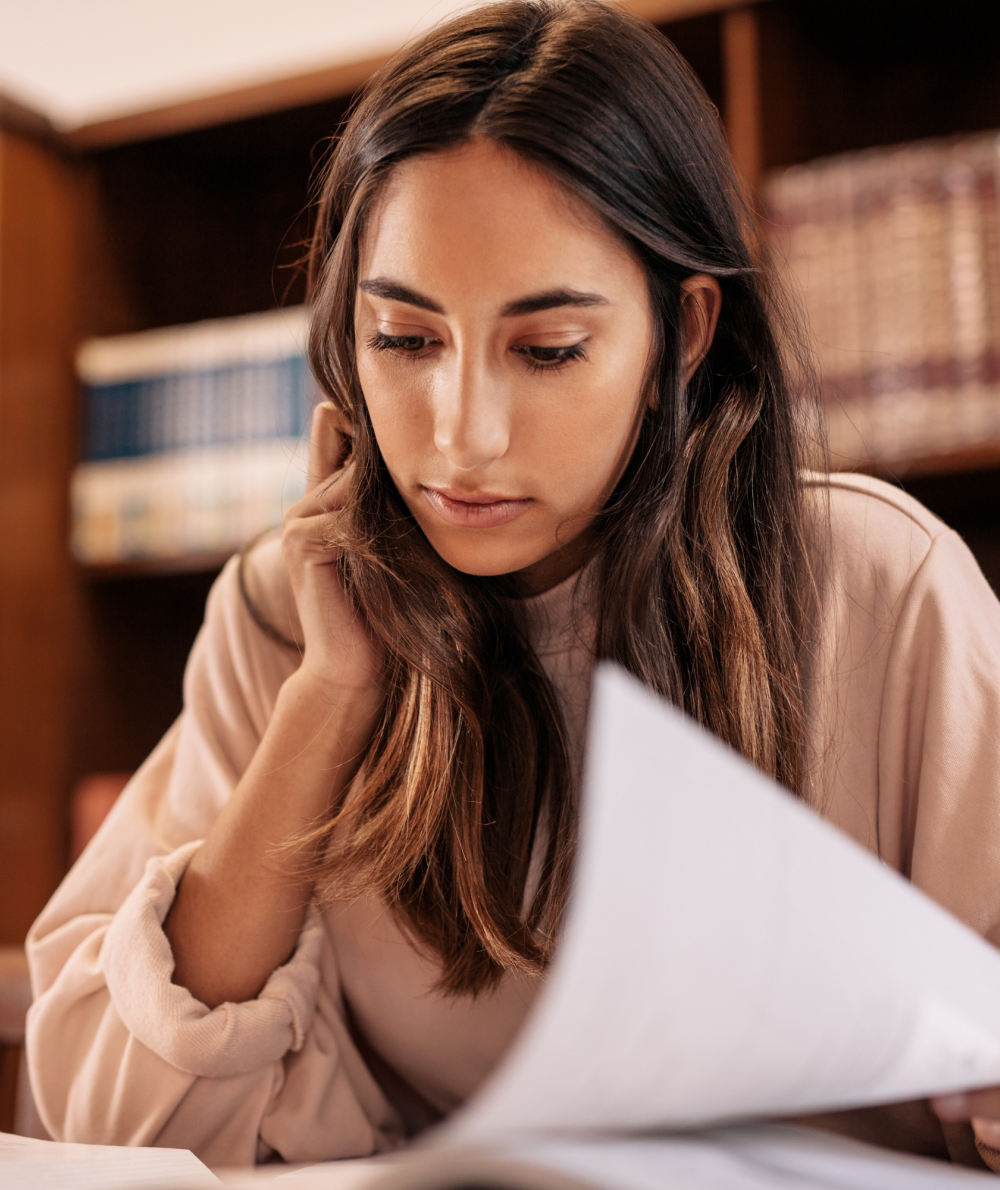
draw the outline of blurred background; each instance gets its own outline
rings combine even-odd
[[[0,0],[0,946],[0,1112],[0,1130],[10,1127],[25,995],[20,947],[26,930],[127,779],[180,710],[182,672],[212,582],[228,554],[272,523],[300,489],[312,388],[301,352],[307,325],[300,260],[309,227],[309,177],[363,81],[407,38],[461,5],[447,0],[31,0]],[[834,465],[876,473],[909,489],[965,535],[994,587],[1000,585],[1000,180],[1000,6],[983,0],[771,0],[623,0],[674,40],[717,105],[763,232],[808,314],[813,350],[822,368]]]

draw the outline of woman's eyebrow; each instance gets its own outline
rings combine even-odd
[[[508,304],[501,312],[504,317],[524,315],[564,306],[589,307],[608,304],[608,300],[600,294],[583,292],[566,289],[557,289],[522,298]]]
[[[573,307],[590,307],[608,304],[608,299],[599,294],[560,288],[528,296],[509,303],[501,310],[501,317],[521,316],[545,310],[568,306]],[[402,302],[443,315],[445,311],[439,303],[389,278],[375,278],[359,282],[359,289],[374,296]]]
[[[444,309],[432,299],[422,295],[395,281],[385,278],[377,278],[359,282],[359,288],[365,292],[377,297],[403,302],[439,314],[445,314]]]

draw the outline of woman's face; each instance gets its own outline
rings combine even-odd
[[[521,572],[527,590],[541,590],[571,573],[583,559],[587,530],[621,474],[635,437],[654,332],[650,301],[642,267],[587,209],[539,169],[491,142],[476,142],[459,149],[410,158],[396,170],[373,212],[363,240],[355,315],[358,371],[374,431],[388,470],[402,498],[439,555],[460,571],[483,576]]]

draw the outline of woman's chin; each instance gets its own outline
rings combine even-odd
[[[526,569],[540,561],[551,551],[551,546],[533,550],[521,548],[506,548],[495,539],[478,543],[466,542],[458,543],[431,539],[431,545],[443,560],[456,570],[472,576],[489,577],[509,574]]]

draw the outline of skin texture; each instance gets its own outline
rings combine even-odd
[[[273,714],[253,760],[187,868],[164,926],[175,957],[174,981],[210,1007],[255,998],[271,972],[287,960],[296,944],[313,887],[302,871],[301,859],[275,848],[312,824],[347,785],[378,721],[382,695],[377,682],[380,658],[334,577],[325,538],[343,480],[344,441],[332,405],[317,409],[310,445],[307,495],[286,514],[283,536],[284,553],[305,644],[302,665],[281,687]]]
[[[396,487],[438,554],[463,572],[485,575],[520,573],[526,589],[537,593],[578,568],[587,544],[586,529],[607,498],[629,457],[644,400],[643,384],[654,338],[645,274],[637,260],[587,209],[539,169],[487,141],[453,151],[412,158],[398,168],[371,217],[364,242],[355,320],[358,370],[369,413],[382,454]],[[711,338],[720,303],[718,284],[706,276],[686,281],[690,333],[689,364],[696,367]]]
[[[931,1100],[931,1106],[943,1121],[971,1121],[976,1137],[988,1146],[1000,1149],[1000,1086],[966,1093],[938,1097]]]

